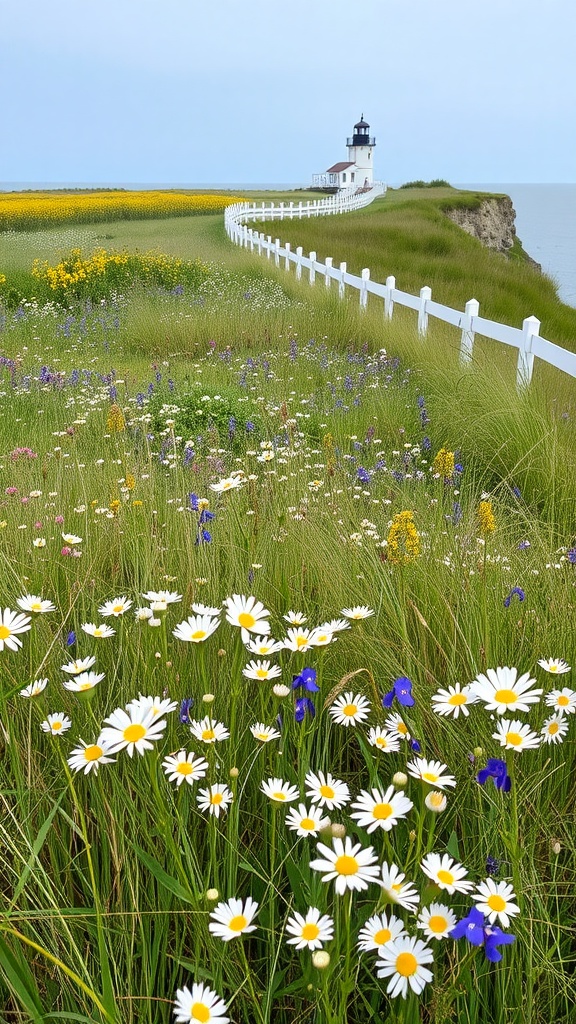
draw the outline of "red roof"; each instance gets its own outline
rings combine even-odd
[[[339,172],[343,171],[352,166],[355,166],[353,161],[348,162],[339,162],[335,164],[327,169],[326,173]]]

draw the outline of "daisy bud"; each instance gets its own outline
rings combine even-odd
[[[553,854],[557,856],[560,854],[561,850],[562,849],[561,844],[558,840],[554,840],[551,844],[551,850]]]
[[[415,830],[411,830],[409,834],[409,838],[410,842],[415,842],[416,838],[417,838],[417,834]]]
[[[326,969],[330,963],[330,954],[324,950],[315,950],[312,954],[312,962],[313,966],[320,970]]]
[[[167,661],[166,664],[166,668],[171,669],[173,664],[172,661]]]
[[[437,791],[430,791],[425,798],[425,804],[427,808],[434,813],[440,813],[444,811],[447,805],[447,799],[444,793]]]
[[[158,600],[153,602],[150,607],[151,607],[152,612],[157,614],[163,612],[167,611],[167,602],[162,600]]]
[[[161,622],[160,618],[152,617],[148,619],[148,625],[151,627],[157,627],[161,626]],[[156,653],[156,657],[162,656],[158,653]]]
[[[202,698],[203,702],[207,703],[211,703],[215,700],[214,694],[209,693],[205,693]]]
[[[344,838],[346,835],[346,828],[343,824],[339,823],[333,823],[330,828],[331,835],[335,838]]]
[[[285,698],[290,694],[291,690],[289,687],[283,684],[276,684],[273,688],[273,694],[279,698]]]
[[[402,772],[396,772],[392,778],[392,783],[396,788],[400,789],[407,785],[408,779],[407,775]]]
[[[239,774],[239,769],[236,767],[231,767],[229,771],[229,776],[232,778],[237,778]]]
[[[475,747],[473,751],[474,757],[477,758],[481,757],[483,754],[483,748],[481,747]]]
[[[219,897],[219,891],[215,888],[209,888],[206,893],[206,899],[210,901],[216,901]]]
[[[218,657],[225,657],[227,652],[223,649],[219,649],[217,653]]]

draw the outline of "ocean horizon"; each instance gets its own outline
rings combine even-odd
[[[454,187],[460,189],[472,189],[492,193],[505,193],[511,197],[516,215],[516,232],[526,252],[542,267],[543,272],[554,280],[560,300],[576,308],[576,184],[570,183],[458,183]],[[250,183],[242,182],[208,183],[101,182],[0,182],[0,192],[23,191],[46,191],[70,189],[122,189],[127,191],[161,189],[210,189],[233,192],[262,191],[290,191],[305,190],[310,186],[300,183]]]

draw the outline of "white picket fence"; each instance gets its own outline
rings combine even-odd
[[[429,317],[434,317],[461,330],[460,360],[463,365],[472,362],[475,334],[500,342],[517,350],[517,388],[521,389],[529,385],[532,378],[535,357],[576,378],[576,355],[539,336],[540,322],[535,316],[528,316],[519,329],[480,317],[478,300],[469,299],[463,312],[433,301],[430,286],[422,287],[418,296],[396,289],[395,276],[388,276],[385,285],[371,280],[369,268],[362,270],[360,277],[348,273],[346,261],[334,268],[332,256],[318,262],[316,251],[305,257],[301,245],[293,251],[290,243],[283,243],[247,226],[249,221],[291,220],[349,212],[366,206],[386,191],[386,185],[376,183],[369,191],[358,191],[355,186],[322,200],[307,202],[271,204],[239,203],[230,205],[225,212],[225,228],[232,242],[275,261],[277,267],[283,260],[286,271],[295,263],[297,279],[301,279],[303,269],[308,272],[310,284],[315,284],[317,274],[324,278],[326,289],[336,280],[340,298],[344,298],[346,286],[359,291],[360,309],[366,309],[369,293],[383,299],[384,317],[392,318],[395,304],[415,310],[418,315],[418,332],[422,339],[426,337]]]

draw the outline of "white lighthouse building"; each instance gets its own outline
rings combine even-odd
[[[370,136],[370,126],[364,119],[362,114],[360,121],[354,124],[353,135],[347,139],[348,159],[334,164],[323,173],[313,175],[313,186],[343,189],[355,185],[358,189],[371,187],[374,183],[373,155],[376,139]]]

